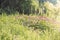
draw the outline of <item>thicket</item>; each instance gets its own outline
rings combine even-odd
[[[0,9],[1,12],[0,13],[5,12],[8,14],[11,13],[19,12],[20,14],[25,13],[23,14],[28,14],[28,15],[32,13],[33,14],[38,14],[38,15],[43,13],[47,13],[47,11],[51,10],[46,7],[49,5],[48,3],[47,6],[44,6],[46,2],[47,3],[47,0],[0,0],[0,6],[1,4]]]
[[[57,2],[57,0],[53,1],[55,2],[48,0],[50,1],[46,0],[0,0],[0,6],[1,4],[0,9],[0,14],[5,14],[3,13],[12,14],[18,13],[21,14],[25,14],[29,15],[30,14],[43,15],[50,16],[56,18],[59,14],[60,16],[60,9],[59,11],[60,8],[55,8],[55,6]]]

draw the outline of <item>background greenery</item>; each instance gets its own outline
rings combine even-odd
[[[57,1],[58,0],[0,0],[0,6],[1,4],[0,9],[0,40],[60,40],[60,7],[56,7]]]
[[[1,7],[0,8],[1,13],[4,12],[8,13],[6,14],[10,14],[14,13],[15,15],[15,12],[19,12],[20,14],[24,14],[22,13],[27,14],[29,15],[30,14],[42,15],[45,14],[49,16],[49,14],[51,14],[58,15],[58,14],[60,10],[59,11],[60,8],[55,8],[55,5],[58,3],[56,2],[60,0],[52,0],[54,1],[50,0],[1,0],[0,3]],[[58,4],[58,6],[59,6],[59,5]]]

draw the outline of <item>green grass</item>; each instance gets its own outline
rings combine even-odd
[[[8,15],[10,16],[4,15],[0,15],[0,40],[60,40],[60,32],[58,32],[58,31],[51,29],[55,26],[50,23],[48,23],[48,22],[43,20],[43,21],[39,19],[32,17],[34,18],[24,15]],[[30,21],[29,22],[29,20],[30,20]]]

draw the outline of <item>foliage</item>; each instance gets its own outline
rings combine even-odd
[[[52,28],[49,23],[49,26],[48,25],[46,22],[43,22],[43,21],[39,22],[41,20],[30,16],[28,20],[28,16],[25,15],[16,15],[14,16],[14,15],[10,15],[8,16],[3,14],[3,15],[0,15],[0,40],[60,40],[60,32],[57,31],[51,30],[49,32],[48,30],[44,30],[44,32],[42,30],[39,30],[39,29],[42,29],[42,28],[45,29],[46,26],[46,29],[48,29],[48,27],[51,27]],[[39,21],[38,21],[39,23],[38,24],[39,24],[39,27],[36,27],[39,28],[39,29],[35,29],[35,30],[33,28],[31,28],[28,26],[26,24],[29,24],[30,26],[31,22],[33,22],[31,27],[34,27],[37,26],[37,23],[34,23],[37,22],[37,20],[39,20]],[[25,25],[22,24],[25,23]],[[34,20],[36,20],[35,22]],[[28,23],[26,23],[27,21]],[[34,25],[34,24],[36,24]],[[41,27],[43,27],[41,28]],[[29,21],[30,20],[30,21]],[[26,25],[26,26],[25,25]],[[40,27],[40,28],[39,27]],[[50,29],[50,28],[49,29]]]
[[[45,15],[49,17],[55,18],[56,19],[59,14],[59,10],[60,11],[58,7],[55,7],[54,3],[53,2],[54,0],[53,1],[47,0],[2,0],[1,3],[0,12],[1,10],[0,14],[2,14],[4,12],[8,13],[6,14],[10,14],[14,13],[15,14],[17,12],[19,12],[19,14],[27,14],[28,15],[32,14],[35,15],[33,14],[38,15],[43,15],[41,16]],[[54,1],[57,2],[57,0]],[[52,3],[53,3],[53,4],[52,5]]]

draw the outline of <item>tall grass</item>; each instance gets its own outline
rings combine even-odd
[[[60,32],[57,31],[51,28],[55,25],[52,25],[51,23],[47,23],[49,22],[43,20],[43,21],[38,18],[24,15],[7,15],[9,16],[5,15],[0,15],[0,40],[60,40]],[[48,30],[49,30],[49,31],[48,32]]]

